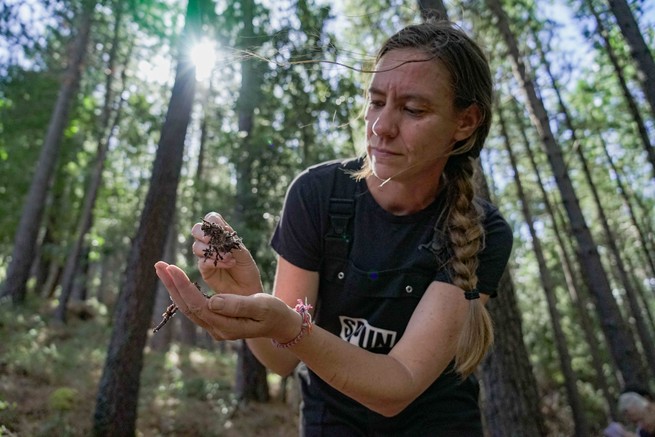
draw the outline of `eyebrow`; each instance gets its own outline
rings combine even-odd
[[[399,96],[399,99],[404,100],[419,101],[419,102],[428,104],[431,103],[429,99],[422,95],[409,93],[407,94],[403,94]],[[371,87],[367,90],[367,95],[376,94],[385,95],[385,92],[377,88]]]

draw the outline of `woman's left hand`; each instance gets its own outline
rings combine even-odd
[[[172,299],[180,311],[191,320],[204,329],[216,340],[231,340],[248,338],[267,337],[282,343],[290,341],[300,332],[302,317],[280,299],[265,293],[259,293],[248,296],[243,296],[228,294],[217,294],[208,299],[203,295],[180,268],[161,261],[155,264],[156,273],[167,289]]]

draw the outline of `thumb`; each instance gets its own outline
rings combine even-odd
[[[282,309],[286,309],[287,305],[278,299],[266,293],[257,293],[257,294],[246,296],[231,294],[218,294],[211,297],[208,304],[211,310],[224,316],[239,318],[247,318],[260,321],[275,314]]]

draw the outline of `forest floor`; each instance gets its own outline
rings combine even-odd
[[[29,299],[24,306],[18,307],[0,301],[0,437],[91,436],[96,397],[111,333],[111,318],[103,305],[92,305],[89,312],[74,312],[66,325],[52,323],[53,307],[41,307]],[[165,353],[146,347],[140,381],[138,412],[135,435],[139,437],[175,436],[232,437],[293,437],[298,435],[298,389],[292,377],[284,382],[273,374],[268,376],[270,402],[239,404],[233,396],[237,356],[234,343],[219,343],[209,340],[208,348],[186,346],[174,341]],[[554,389],[542,398],[542,408],[551,436],[572,435],[573,429],[562,400]],[[594,424],[597,431],[607,425],[604,419]],[[174,326],[166,325],[158,335],[165,334]],[[181,318],[175,317],[170,324],[176,324]],[[93,316],[80,318],[84,314]]]
[[[51,309],[41,309],[29,304],[24,308],[15,308],[6,303],[0,305],[0,420],[0,436],[91,436],[97,390],[111,333],[110,320],[101,307],[97,307],[92,318],[85,320],[72,317],[64,327],[50,322]],[[237,404],[233,394],[233,388],[236,353],[227,348],[227,353],[183,346],[174,343],[166,353],[146,349],[141,379],[136,436],[170,436],[283,437],[297,435],[297,391],[290,379],[282,397],[280,378],[269,377],[271,401],[266,403]]]

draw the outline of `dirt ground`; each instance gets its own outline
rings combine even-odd
[[[86,437],[92,434],[93,418],[99,381],[103,370],[105,349],[108,343],[109,331],[105,320],[80,321],[72,319],[66,327],[54,327],[45,322],[38,313],[0,308],[0,437],[43,437],[47,436]],[[184,436],[231,437],[293,437],[298,435],[298,390],[291,377],[286,382],[285,397],[281,393],[281,379],[272,375],[268,378],[271,400],[266,403],[238,403],[234,397],[233,383],[235,379],[236,355],[233,350],[220,351],[174,345],[166,352],[147,351],[141,375],[136,437]]]
[[[274,397],[269,403],[252,403],[228,407],[218,411],[204,403],[199,402],[191,408],[184,409],[184,413],[170,414],[163,412],[159,414],[149,411],[145,414],[139,414],[137,425],[137,436],[146,437],[177,436],[272,437],[292,437],[298,435],[297,405],[295,400],[283,401]],[[63,412],[52,406],[52,396],[55,390],[50,384],[38,381],[26,376],[1,374],[0,380],[0,437],[15,437],[48,436],[56,435],[77,436],[87,436],[91,434],[91,422],[94,406],[93,393],[78,393],[69,408]]]

